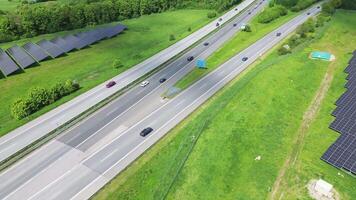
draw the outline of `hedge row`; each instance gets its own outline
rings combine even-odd
[[[292,10],[293,11],[299,11],[304,9],[310,6],[316,2],[321,0],[276,0],[276,3],[284,6]]]
[[[75,91],[76,91],[80,88],[79,84],[69,80],[61,83],[57,83],[53,88],[48,89],[40,87],[36,87],[30,90],[26,97],[17,99],[11,106],[11,115],[16,119],[22,119],[34,113],[44,107],[51,104],[56,101],[65,96],[70,94]]]
[[[287,14],[288,12],[288,11],[284,6],[278,5],[274,5],[273,7],[269,7],[264,10],[264,11],[259,14],[258,18],[258,22],[263,23],[268,23],[278,18]]]
[[[64,3],[60,1],[51,1],[43,3],[25,4],[17,8],[16,13],[8,13],[0,17],[0,42],[8,41],[25,37],[32,37],[40,34],[44,34],[67,30],[71,30],[88,26],[112,22],[141,16],[142,15],[161,12],[169,9],[195,7],[196,8],[205,8],[214,9],[219,11],[223,11],[242,1],[240,0],[104,0],[82,1],[73,0],[68,3]]]

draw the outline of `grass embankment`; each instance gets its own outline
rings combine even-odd
[[[350,54],[355,50],[356,44],[356,38],[353,36],[356,35],[356,12],[348,11],[338,11],[335,15],[332,25],[320,41],[312,45],[313,49],[324,50],[330,51],[336,56],[337,60],[333,65],[334,71],[332,71],[334,78],[330,88],[321,106],[320,111],[313,122],[310,127],[306,132],[305,137],[300,154],[294,164],[288,168],[286,175],[283,180],[280,190],[279,195],[283,195],[283,198],[288,199],[307,198],[308,194],[305,185],[312,179],[322,178],[334,185],[336,189],[340,194],[342,199],[356,199],[356,179],[344,173],[338,175],[341,171],[325,163],[319,158],[326,150],[340,135],[327,127],[335,119],[330,114],[335,108],[335,102],[345,90],[344,85],[346,81],[345,79],[346,75],[343,71],[352,55]]]
[[[13,1],[5,0],[0,0],[0,10],[5,11],[13,11],[19,4],[20,6],[20,0],[11,0]]]
[[[93,198],[96,199],[182,199],[266,199],[271,191],[276,178],[285,160],[290,153],[305,111],[308,107],[316,93],[325,74],[330,66],[328,62],[307,59],[311,50],[329,50],[339,58],[334,63],[340,65],[332,87],[318,118],[306,140],[299,164],[302,170],[298,171],[298,178],[294,178],[297,172],[289,171],[290,175],[287,179],[289,184],[284,189],[290,191],[281,199],[295,199],[300,198],[307,199],[305,185],[306,180],[322,176],[335,185],[341,195],[347,199],[354,199],[356,196],[354,188],[356,180],[346,175],[343,179],[335,174],[340,171],[319,160],[322,154],[338,135],[327,128],[332,118],[329,113],[334,108],[333,104],[342,91],[345,76],[342,72],[346,62],[355,46],[356,42],[350,39],[356,32],[354,23],[356,14],[343,11],[338,11],[335,17],[325,30],[325,34],[313,41],[310,46],[297,48],[292,54],[285,56],[278,56],[275,51],[264,60],[244,75],[231,83],[185,120],[117,177]],[[261,155],[261,160],[254,159]]]
[[[78,51],[70,53],[66,56],[40,63],[40,66],[29,68],[23,73],[0,79],[0,100],[1,104],[0,109],[0,136],[5,134],[9,131],[25,123],[84,92],[112,77],[117,75],[172,44],[178,40],[190,34],[187,27],[191,27],[193,32],[210,21],[207,17],[208,10],[179,10],[158,14],[154,14],[124,21],[122,23],[128,26],[128,30],[122,34],[114,38],[102,41],[88,48]],[[40,86],[49,87],[58,82],[67,80],[68,79],[77,80],[82,88],[78,91],[62,99],[32,115],[28,118],[19,121],[14,119],[10,116],[10,105],[16,98],[24,95],[31,87]],[[56,35],[62,35],[67,33],[63,32],[4,44],[0,44],[1,49],[16,44],[22,44],[28,41],[37,41],[43,38],[52,38]],[[114,69],[112,65],[113,61],[117,58],[121,60],[124,66],[119,69]],[[174,34],[177,39],[176,41],[169,41],[169,34]]]
[[[207,59],[207,69],[198,69],[196,68],[192,71],[186,76],[176,83],[175,86],[179,88],[184,89],[191,85],[193,83],[198,80],[202,77],[215,69],[228,59],[232,57],[247,47],[275,29],[291,19],[297,15],[297,13],[288,12],[290,13],[285,16],[279,18],[267,24],[262,24],[258,22],[258,17],[256,17],[252,20],[250,24],[252,32],[241,32],[237,33],[237,36],[233,38],[229,41],[221,48],[213,54]]]

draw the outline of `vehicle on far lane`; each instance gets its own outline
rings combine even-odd
[[[161,83],[165,82],[166,80],[166,78],[162,78],[158,81]]]
[[[281,36],[281,33],[279,32],[275,35],[277,36]]]
[[[236,22],[234,25],[233,23],[233,27],[236,27],[237,26]]]
[[[205,42],[204,45],[204,46],[208,46],[209,44],[209,42]]]
[[[252,12],[248,12],[249,16],[251,13]]]
[[[248,59],[248,57],[244,57],[243,56],[242,61],[247,61]]]
[[[218,23],[216,23],[216,26],[219,27],[221,25]]]
[[[116,82],[115,81],[111,81],[106,84],[106,88],[110,88],[115,85],[116,85]]]
[[[220,23],[223,19],[221,18],[219,18]]]
[[[149,81],[144,81],[139,85],[142,87],[144,87],[148,85],[149,83]]]
[[[189,62],[194,60],[194,58],[195,57],[191,56],[187,58],[187,62],[188,60]]]
[[[308,12],[307,15],[310,15],[312,13]]]
[[[143,129],[140,134],[143,138],[144,137],[146,136],[154,130],[150,127],[146,127],[148,128]]]

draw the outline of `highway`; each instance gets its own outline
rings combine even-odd
[[[160,52],[139,64],[111,79],[119,83],[109,90],[105,88],[105,83],[101,84],[85,93],[66,103],[37,118],[26,124],[12,131],[6,135],[0,138],[0,162],[6,159],[15,153],[21,150],[31,144],[35,141],[61,126],[110,96],[114,94],[141,77],[165,63],[212,32],[217,29],[216,24],[218,20],[213,21],[197,31]],[[254,0],[246,0],[222,16],[223,20],[219,22],[221,25],[225,23],[236,16],[242,10],[252,4]]]
[[[263,3],[244,12],[225,26],[221,27],[218,31],[204,40],[198,45],[160,71],[149,78],[150,84],[144,88],[137,86],[126,93],[69,130],[62,136],[58,137],[44,147],[39,149],[28,157],[0,175],[0,199],[8,196],[15,199],[24,197],[24,195],[36,190],[33,188],[42,187],[50,183],[50,176],[53,180],[63,174],[71,165],[75,165],[93,152],[101,146],[109,142],[113,138],[164,104],[166,102],[161,99],[160,95],[177,81],[192,70],[195,66],[194,62],[187,61],[187,57],[192,56],[199,58],[206,58],[210,55],[229,39],[239,31],[239,27],[244,23],[246,23],[267,4],[267,0]],[[168,79],[164,84],[160,84],[158,80],[163,77]],[[208,46],[202,44],[206,42],[210,42]],[[150,102],[148,107],[146,102]],[[119,128],[116,124],[120,124]]]
[[[152,145],[162,137],[171,129],[230,81],[238,75],[257,59],[289,34],[310,17],[318,13],[320,9],[315,6],[264,37],[182,92],[171,100],[162,100],[159,95],[164,91],[164,84],[151,91],[145,98],[136,104],[127,112],[119,117],[114,119],[93,134],[86,138],[76,139],[75,137],[61,136],[37,150],[18,163],[7,170],[0,175],[0,198],[5,199],[87,199],[115,176]],[[147,127],[151,127],[155,130],[145,138],[139,136],[140,131]],[[170,78],[165,84],[171,84],[175,82],[174,78]],[[242,57],[250,57],[247,61],[243,62]],[[275,36],[277,32],[283,33],[280,37]],[[179,71],[173,76],[179,75]],[[40,172],[36,172],[39,168]]]

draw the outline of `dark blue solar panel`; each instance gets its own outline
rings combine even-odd
[[[18,65],[22,67],[24,69],[32,65],[37,62],[25,51],[25,50],[16,45],[8,49],[7,50],[7,51],[12,58],[16,61]]]
[[[23,46],[23,47],[34,59],[38,61],[38,62],[43,60],[49,57],[49,55],[41,48],[37,45],[31,42],[28,43],[24,45]]]
[[[37,44],[48,53],[51,57],[55,58],[65,53],[65,52],[58,47],[54,44],[51,42],[47,40],[42,40],[37,43]]]
[[[74,49],[80,49],[78,46],[79,38],[76,37],[72,35],[68,35],[62,38],[66,41],[66,43],[72,47]]]
[[[20,69],[12,59],[8,56],[6,52],[4,52],[1,48],[0,50],[0,69],[2,73],[6,76],[7,76],[19,70]]]
[[[356,69],[356,51],[354,51],[354,57],[350,60],[349,64],[344,71],[347,73],[349,73],[346,79],[349,81],[344,86],[349,89],[343,94],[341,96],[336,102],[337,108],[331,113],[337,118],[328,127],[342,134],[328,149],[321,158],[321,159],[334,166],[338,168],[341,168],[351,173],[356,174]]]
[[[59,37],[57,37],[53,39],[50,41],[59,47],[59,48],[65,52],[69,52],[74,49],[74,46],[66,42],[63,38]]]

